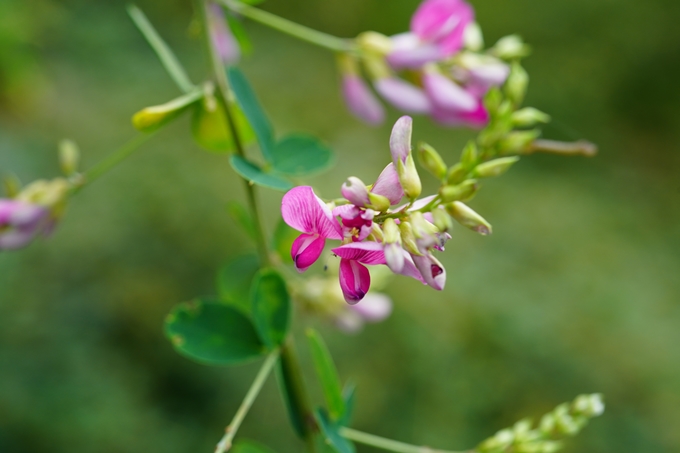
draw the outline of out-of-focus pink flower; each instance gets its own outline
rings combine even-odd
[[[364,80],[359,74],[347,73],[342,76],[342,88],[343,96],[347,105],[351,112],[359,118],[370,124],[379,124],[383,122],[385,114],[383,107]]]
[[[303,233],[294,241],[291,252],[292,258],[298,271],[303,272],[317,260],[323,251],[326,239],[342,240],[342,231],[340,225],[334,217],[326,204],[314,194],[313,189],[308,186],[300,186],[292,189],[283,196],[281,212],[284,221],[293,228]]]
[[[433,119],[441,124],[451,126],[464,126],[474,128],[482,128],[489,122],[489,116],[488,112],[484,106],[482,99],[477,99],[477,104],[474,110],[469,112],[464,112],[440,109],[435,109],[432,115]]]
[[[414,14],[411,21],[411,31],[415,34],[425,43],[435,44],[440,50],[443,57],[449,56],[461,49],[463,45],[463,38],[466,27],[474,20],[474,10],[465,0],[424,0]]]
[[[448,77],[441,73],[436,68],[426,67],[423,76],[423,84],[426,92],[436,109],[453,112],[473,112],[477,107],[479,102],[474,95]]]
[[[241,54],[239,44],[228,26],[226,20],[222,7],[216,3],[211,3],[208,5],[210,22],[211,38],[219,56],[224,64],[234,64],[239,61]]]
[[[430,101],[422,89],[395,76],[391,76],[377,79],[374,83],[377,92],[387,101],[395,107],[403,112],[417,114],[427,114],[431,112],[432,106]]]
[[[12,250],[21,248],[27,245],[39,234],[47,235],[51,229],[52,223],[49,218],[50,214],[49,209],[45,207],[20,201],[7,199],[0,199],[0,250]]]

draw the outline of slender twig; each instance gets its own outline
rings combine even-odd
[[[574,142],[565,142],[541,139],[536,139],[530,146],[529,153],[540,152],[544,152],[563,155],[582,155],[588,157],[594,156],[598,150],[597,145],[587,141],[581,140]]]
[[[474,450],[457,451],[439,450],[424,446],[418,446],[405,443],[362,432],[343,426],[340,430],[340,434],[344,437],[353,441],[378,448],[398,453],[473,453]]]
[[[138,135],[126,143],[103,160],[82,174],[80,180],[81,181],[77,186],[78,188],[95,180],[128,157],[142,145],[154,136],[160,129],[149,133],[147,133]]]
[[[234,416],[230,424],[226,427],[224,435],[216,446],[215,453],[223,453],[227,451],[231,448],[233,440],[240,426],[262,388],[275,364],[279,356],[279,349],[273,351],[267,356],[240,406]]]
[[[307,42],[338,52],[344,52],[353,50],[354,46],[352,40],[340,38],[306,27],[273,14],[238,1],[228,0],[220,0],[222,4],[234,12],[274,29]]]

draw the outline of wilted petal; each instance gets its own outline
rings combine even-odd
[[[424,87],[428,96],[437,107],[441,109],[459,112],[470,112],[475,110],[478,105],[478,100],[472,95],[452,80],[437,71],[426,71],[423,80]]]
[[[350,111],[359,118],[370,124],[379,124],[383,122],[384,118],[384,108],[365,82],[359,75],[353,74],[344,74],[342,82],[342,88],[344,99]]]
[[[394,165],[396,166],[399,160],[405,162],[411,150],[412,122],[412,118],[408,116],[401,116],[393,126],[390,138],[390,149]]]
[[[366,264],[373,265],[386,264],[385,257],[382,244],[375,242],[356,242],[358,243],[347,244],[337,248],[332,249],[332,252],[341,258],[348,260],[354,260]]]
[[[325,239],[318,235],[302,234],[293,242],[291,250],[291,256],[298,272],[303,272],[309,268],[319,257],[323,251],[325,243]]]
[[[471,6],[462,0],[425,0],[415,12],[411,22],[411,30],[423,40],[438,43],[446,56],[450,55],[462,47],[464,32],[468,24],[474,20],[474,11]]]
[[[390,243],[384,245],[384,254],[386,263],[392,272],[398,274],[402,272],[404,268],[405,257],[404,256],[404,251],[401,246],[397,243]]]
[[[213,43],[222,62],[226,64],[235,64],[240,58],[240,48],[238,43],[227,24],[222,7],[215,3],[209,3],[210,19],[210,23]]]
[[[443,290],[446,280],[446,271],[440,262],[430,254],[426,254],[422,256],[412,256],[413,261],[425,282],[430,286],[437,290]]]
[[[378,322],[387,318],[392,313],[392,301],[387,295],[380,293],[371,293],[366,295],[362,301],[356,305],[352,305],[349,309],[359,314],[364,320],[372,322]]]
[[[284,221],[293,228],[304,233],[314,233],[326,238],[341,240],[342,238],[342,231],[340,226],[328,207],[322,200],[315,195],[312,188],[308,186],[299,186],[292,189],[283,196],[281,211]]]
[[[369,194],[368,189],[364,183],[359,178],[353,177],[349,177],[346,182],[342,185],[341,190],[342,196],[352,203],[354,206],[363,207],[371,203],[368,194]]]
[[[398,109],[408,113],[421,114],[425,114],[430,112],[432,107],[430,102],[423,90],[414,85],[396,77],[386,77],[378,80],[374,82],[374,86],[380,95],[391,104]]]
[[[398,174],[393,163],[389,163],[381,173],[370,191],[376,194],[384,196],[389,199],[391,205],[399,203],[404,195],[403,189],[399,181]]]
[[[346,259],[340,259],[339,278],[340,286],[346,301],[351,305],[358,303],[365,296],[369,289],[370,285],[370,274],[367,268],[357,261]]]

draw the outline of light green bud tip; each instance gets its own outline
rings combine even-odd
[[[439,195],[443,203],[448,203],[456,201],[468,201],[474,197],[478,189],[477,180],[471,179],[463,182],[457,185],[446,185],[441,187],[439,191]]]
[[[530,151],[532,143],[541,135],[541,131],[537,129],[532,130],[512,132],[506,135],[499,143],[498,147],[500,152],[505,154],[516,153],[526,153]]]
[[[69,176],[77,172],[80,158],[80,153],[76,143],[70,140],[62,140],[59,144],[59,158],[60,166],[64,175]]]
[[[418,157],[420,164],[437,178],[441,180],[446,176],[447,170],[447,166],[437,151],[429,145],[421,142],[418,146]]]
[[[372,208],[380,212],[383,212],[388,210],[390,206],[390,201],[387,197],[377,194],[368,191],[368,195]]]
[[[471,140],[467,144],[463,150],[461,157],[461,164],[464,168],[469,170],[474,167],[477,163],[478,155],[478,151],[475,142]]]
[[[410,253],[418,256],[422,255],[418,248],[416,243],[412,225],[409,221],[402,221],[399,225],[399,229],[401,234],[401,238],[403,247]]]
[[[573,404],[573,411],[587,417],[594,417],[602,415],[604,412],[605,407],[602,394],[592,394],[588,395],[581,395],[577,397]]]
[[[492,177],[499,176],[506,172],[513,164],[520,159],[516,155],[511,157],[508,157],[496,159],[481,164],[476,167],[474,173],[476,177]]]
[[[516,61],[512,63],[511,71],[505,85],[505,92],[507,97],[516,105],[521,105],[524,99],[529,81],[528,73],[524,69],[519,62]]]
[[[388,244],[392,243],[396,243],[401,244],[402,239],[401,238],[399,227],[396,223],[394,219],[388,218],[383,222],[383,228],[384,242]]]
[[[436,208],[431,211],[433,218],[433,222],[434,224],[440,232],[444,232],[449,231],[453,228],[453,221],[450,215],[442,208]]]
[[[541,123],[547,123],[550,121],[551,117],[547,114],[539,110],[532,107],[528,107],[515,111],[512,115],[512,120],[514,125],[518,127],[530,127],[536,124]]]
[[[482,217],[473,210],[463,203],[458,201],[446,205],[445,208],[448,213],[462,225],[474,231],[483,235],[488,235],[492,233],[492,226]]]
[[[397,170],[400,182],[406,196],[412,200],[418,197],[422,190],[422,185],[414,161],[412,152],[410,152],[407,157],[405,163],[400,160],[397,161]]]

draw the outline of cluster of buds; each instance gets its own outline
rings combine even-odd
[[[443,290],[446,280],[446,271],[435,255],[443,250],[455,221],[481,234],[489,234],[492,226],[460,200],[450,194],[445,199],[441,193],[447,193],[446,176],[449,172],[440,156],[430,147],[421,147],[422,162],[429,170],[436,162],[437,172],[444,183],[440,193],[420,198],[422,187],[411,146],[412,119],[405,115],[394,124],[390,140],[392,160],[383,170],[374,184],[368,186],[358,178],[350,176],[340,189],[344,198],[328,204],[319,198],[310,186],[299,186],[289,191],[282,199],[282,215],[285,222],[302,233],[293,243],[291,254],[296,269],[303,273],[321,256],[327,239],[340,241],[341,245],[332,249],[333,254],[339,258],[339,280],[344,299],[350,304],[356,304],[366,296],[371,283],[370,274],[366,265],[385,265],[394,273],[412,277],[437,290]],[[407,203],[398,206],[405,197]]]
[[[517,423],[511,428],[502,430],[476,447],[474,451],[481,453],[552,453],[562,449],[562,439],[575,435],[583,429],[590,419],[600,415],[604,412],[604,405],[601,394],[591,394],[578,396],[572,403],[566,403],[559,406],[549,413],[544,415],[537,427],[533,428],[530,420],[523,420]]]
[[[408,32],[389,37],[375,32],[363,32],[356,40],[356,46],[352,51],[340,55],[339,60],[344,98],[351,112],[368,123],[377,124],[384,120],[384,109],[366,83],[362,73],[362,68],[381,97],[398,109],[408,114],[427,114],[441,124],[453,126],[483,127],[489,122],[489,113],[482,100],[491,88],[503,85],[511,71],[508,61],[515,61],[528,54],[528,47],[515,35],[502,38],[494,47],[485,51],[481,29],[475,21],[473,8],[463,0],[425,0],[414,13]]]

